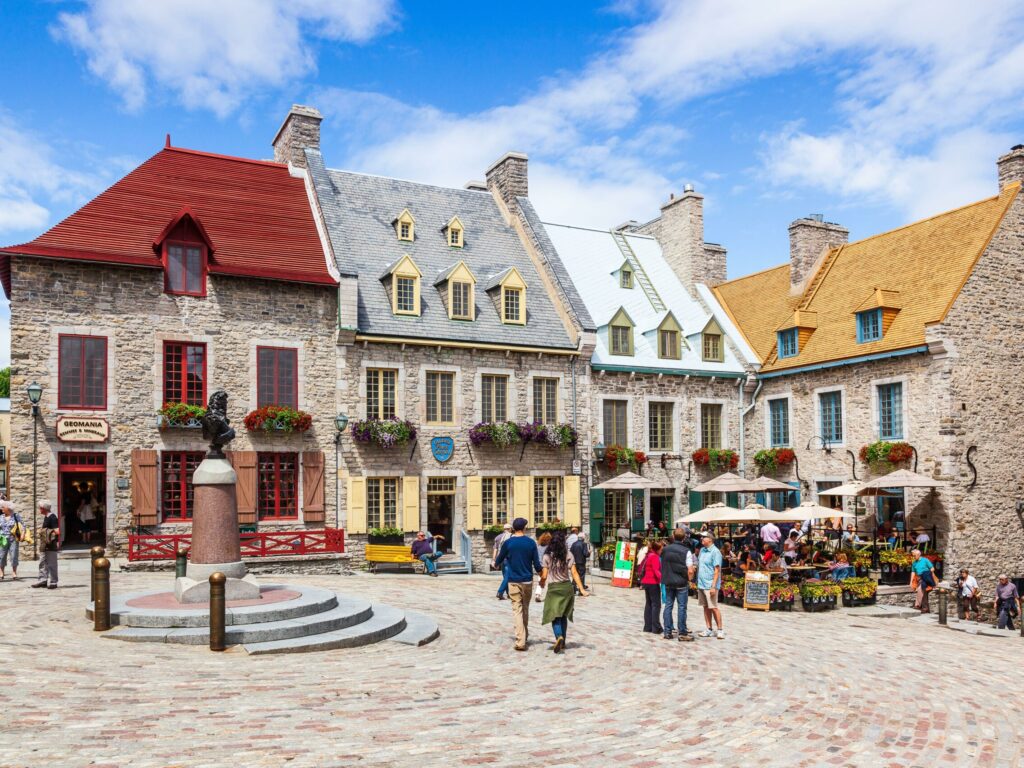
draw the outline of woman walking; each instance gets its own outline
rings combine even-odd
[[[14,512],[14,505],[7,501],[0,501],[0,580],[4,580],[8,559],[10,559],[12,572],[14,581],[18,579],[17,570],[19,562],[19,544],[24,532],[24,528],[20,516]]]
[[[570,558],[565,542],[566,536],[564,531],[555,531],[542,559],[542,572],[540,582],[542,586],[546,585],[542,622],[544,624],[552,623],[555,640],[552,649],[554,653],[561,653],[565,646],[568,622],[573,620],[574,601],[573,582],[582,597],[588,596],[572,558]]]
[[[663,634],[661,623],[661,560],[660,553],[663,546],[659,540],[650,541],[648,553],[641,566],[640,583],[645,593],[644,632]]]
[[[537,538],[538,554],[542,562],[545,553],[552,539],[552,534],[546,531]],[[534,598],[535,602],[542,603],[545,597],[545,588],[542,583],[535,592]]]

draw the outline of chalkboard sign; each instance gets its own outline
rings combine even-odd
[[[747,572],[744,584],[744,599],[743,608],[748,608],[768,611],[770,607],[770,574],[766,572],[752,572]]]

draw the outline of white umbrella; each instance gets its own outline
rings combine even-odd
[[[901,469],[864,483],[857,495],[861,496],[878,495],[877,490],[892,488],[937,488],[949,486],[947,482],[934,479],[905,469]]]
[[[826,489],[818,492],[817,496],[838,496],[849,497],[861,495],[884,496],[893,496],[894,494],[889,493],[879,488],[870,494],[859,494],[865,484],[861,481],[851,481],[851,482],[831,488]]]
[[[612,490],[626,490],[656,488],[662,487],[664,483],[652,482],[633,472],[626,472],[609,479],[598,485],[594,486],[595,489]]]
[[[727,506],[721,503],[716,503],[682,518],[681,522],[688,523],[700,522],[717,523],[778,522],[783,520],[778,513],[772,511],[759,504],[750,504],[742,510]]]
[[[850,518],[857,517],[856,513],[839,510],[834,510],[817,504],[812,501],[807,501],[802,503],[797,507],[788,509],[780,514],[781,518],[788,522],[793,522],[811,520],[822,518]]]
[[[685,516],[679,521],[684,523],[707,522],[719,522],[730,514],[740,512],[736,508],[730,507],[723,503],[719,502]]]
[[[769,492],[774,491],[797,491],[795,487],[762,475],[751,481],[759,486],[760,490]]]
[[[709,492],[730,493],[734,492],[745,493],[756,493],[763,490],[754,481],[743,478],[733,473],[727,472],[697,486],[693,490],[704,493]]]

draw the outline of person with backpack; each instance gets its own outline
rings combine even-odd
[[[657,622],[661,617],[661,583],[662,573],[660,552],[663,544],[658,540],[654,540],[649,543],[648,551],[640,566],[640,583],[645,593],[644,627],[643,632],[663,634],[663,627]]]
[[[17,570],[19,563],[19,545],[24,536],[24,528],[21,518],[14,510],[14,505],[4,499],[0,504],[0,582],[4,579],[8,559],[10,559],[13,579],[18,580]]]
[[[570,545],[569,549],[584,589],[587,588],[586,580],[587,564],[591,555],[591,549],[585,538],[585,534],[577,534],[576,540]]]
[[[675,603],[678,614],[678,641],[694,641],[693,636],[688,633],[687,626],[688,593],[690,580],[694,574],[695,562],[692,553],[684,543],[686,536],[684,530],[676,529],[672,535],[672,540],[663,550],[661,556],[661,583],[664,589],[663,635],[665,639],[672,639],[674,628],[672,611]]]

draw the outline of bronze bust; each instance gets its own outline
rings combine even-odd
[[[231,426],[226,414],[228,395],[224,390],[217,390],[210,396],[206,413],[201,420],[204,440],[210,441],[210,449],[207,454],[208,458],[221,459],[226,457],[222,448],[235,438],[235,431]]]

